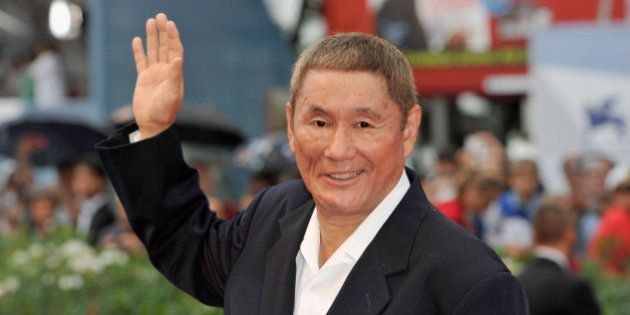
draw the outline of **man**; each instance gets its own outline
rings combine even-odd
[[[78,234],[84,236],[90,245],[97,245],[101,233],[110,225],[115,223],[116,219],[112,206],[108,203],[107,188],[107,182],[104,171],[98,158],[95,154],[89,154],[83,156],[78,159],[73,169],[72,186],[73,193],[77,197],[77,201],[79,209],[76,219],[76,230]]]
[[[297,62],[291,84],[291,99],[286,108],[289,140],[303,181],[293,181],[266,189],[256,196],[246,211],[230,222],[218,220],[208,209],[207,202],[199,188],[196,174],[183,161],[176,131],[172,125],[183,96],[182,63],[183,49],[174,23],[163,14],[147,21],[147,52],[145,56],[140,38],[133,39],[133,49],[139,73],[133,103],[137,126],[126,127],[98,147],[134,229],[146,246],[152,262],[174,284],[206,304],[222,306],[227,314],[438,314],[527,314],[527,302],[520,285],[491,250],[441,215],[428,203],[415,174],[404,168],[404,161],[414,147],[421,116],[408,63],[395,47],[376,37],[354,34],[331,37],[306,50]],[[128,135],[137,128],[141,141],[129,145]]]
[[[485,214],[483,222],[485,234],[484,238],[489,245],[496,248],[505,248],[508,255],[515,257],[521,257],[531,248],[533,236],[531,221],[542,200],[542,193],[537,164],[531,160],[518,160],[512,162],[509,167],[508,178],[509,190],[505,191],[488,210]]]
[[[568,258],[575,243],[576,233],[572,217],[568,210],[563,209],[558,202],[544,202],[535,215],[533,221],[535,238],[534,257],[529,263],[519,278],[524,287],[529,299],[531,314],[599,314],[600,310],[591,288],[588,282],[570,274],[568,267]]]

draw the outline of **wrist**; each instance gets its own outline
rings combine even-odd
[[[137,141],[153,137],[161,133],[167,129],[171,125],[163,126],[153,126],[151,127],[138,125],[138,135],[133,137],[137,137]]]

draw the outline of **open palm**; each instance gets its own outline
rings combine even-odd
[[[160,13],[154,18],[147,20],[146,27],[146,55],[144,51],[142,41],[139,37],[135,37],[132,42],[132,47],[138,75],[133,98],[133,110],[142,138],[151,137],[163,131],[175,122],[176,115],[183,99],[184,92],[183,83],[183,48],[176,25],[173,21],[169,21],[164,13]]]

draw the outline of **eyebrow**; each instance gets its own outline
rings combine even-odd
[[[370,108],[365,107],[362,107],[352,110],[356,113],[370,117],[370,118],[378,120],[382,118],[382,116],[381,115]]]
[[[367,116],[373,119],[378,120],[382,118],[382,115],[378,113],[372,109],[367,107],[359,107],[351,110],[356,114]],[[316,114],[328,116],[329,114],[326,110],[319,106],[315,105],[313,105],[308,111],[312,114]]]
[[[328,112],[321,107],[316,105],[313,105],[309,111],[310,112],[314,114],[327,115],[328,115]]]

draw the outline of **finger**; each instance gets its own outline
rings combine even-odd
[[[147,45],[146,45],[148,61],[148,65],[157,62],[158,58],[158,39],[155,19],[151,18],[152,19],[148,19],[146,26],[146,31],[147,37],[146,39]]]
[[[176,75],[175,79],[179,79],[183,78],[183,59],[178,57],[179,58],[175,58],[171,61],[170,66],[172,67],[173,73],[177,74]]]
[[[157,25],[159,33],[158,32],[159,37],[159,41],[158,62],[168,62],[168,56],[169,51],[167,43],[168,42],[167,27],[168,19],[164,13],[159,13],[156,17]]]
[[[145,57],[142,41],[139,37],[135,37],[132,41],[132,50],[135,62],[137,73],[140,74],[145,68],[146,70],[146,55]]]
[[[175,22],[169,21],[167,24],[168,43],[169,51],[169,62],[178,57],[183,59],[184,55],[184,50]]]
[[[175,80],[178,81],[182,82],[180,83],[179,92],[182,96],[184,92],[183,66],[183,59],[180,57],[175,57],[177,58],[173,58],[170,62],[170,66],[172,67],[172,73],[176,74]]]

